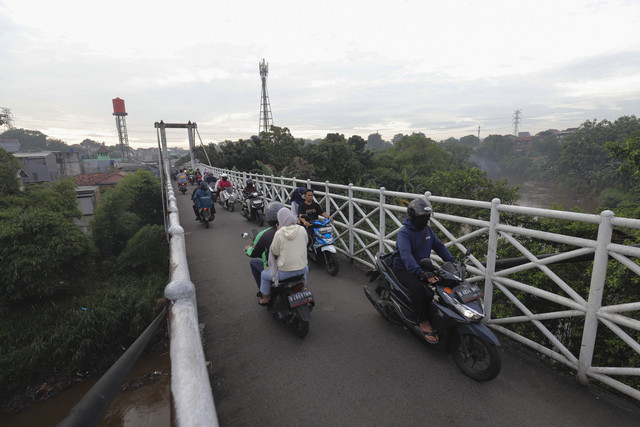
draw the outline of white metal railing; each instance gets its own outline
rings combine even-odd
[[[432,214],[432,223],[444,236],[449,248],[456,247],[465,253],[465,244],[479,238],[486,240],[486,260],[484,264],[473,256],[468,270],[471,281],[484,282],[486,318],[487,324],[496,330],[575,370],[579,381],[585,385],[590,376],[640,401],[640,391],[612,378],[619,375],[640,376],[640,367],[617,367],[591,366],[599,324],[603,324],[639,355],[640,343],[620,327],[640,332],[640,321],[622,313],[640,311],[640,302],[607,306],[601,306],[609,256],[640,276],[640,267],[634,260],[640,259],[640,248],[611,243],[613,227],[640,229],[640,220],[615,217],[612,211],[605,211],[598,215],[533,208],[501,204],[499,198],[489,202],[440,197],[429,194],[414,194],[321,182],[225,170],[201,164],[201,170],[206,167],[217,175],[225,171],[235,188],[242,188],[246,179],[252,178],[263,192],[267,201],[278,201],[286,204],[293,189],[299,186],[313,188],[319,201],[332,216],[332,224],[336,232],[336,248],[354,262],[373,268],[375,252],[392,250],[395,245],[395,236],[402,224],[398,214],[406,213],[406,208],[394,202],[398,199],[410,200],[425,196],[433,203],[474,208],[484,211],[486,220],[462,217],[439,212]],[[500,213],[551,218],[599,225],[597,239],[593,240],[513,226],[500,221]],[[566,261],[587,254],[594,254],[589,295],[586,300],[548,267],[552,262]],[[574,354],[543,324],[544,320],[569,318],[584,316],[584,327],[579,355]],[[552,244],[568,244],[578,248],[566,253],[560,253],[540,260],[518,241],[517,236],[531,237]],[[534,314],[513,294],[514,289],[565,306],[566,310]],[[556,294],[510,278],[515,273],[536,268],[544,272],[557,287]],[[530,261],[519,266],[497,270],[496,265],[498,242],[511,245]],[[520,317],[491,318],[491,310],[496,288],[523,313]],[[550,344],[535,342],[505,327],[527,321],[538,329]],[[456,237],[442,222],[462,224]]]
[[[218,426],[218,422],[203,350],[199,327],[195,287],[191,281],[187,259],[184,231],[180,224],[177,203],[170,176],[168,162],[166,162],[164,173],[169,218],[168,231],[170,235],[170,281],[165,289],[165,297],[172,301],[169,314],[169,326],[171,369],[171,391],[174,419],[171,425],[184,426]]]

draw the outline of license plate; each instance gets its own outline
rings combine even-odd
[[[291,309],[293,308],[313,301],[313,297],[311,291],[307,290],[306,291],[302,291],[289,296],[288,297]]]
[[[461,301],[465,303],[471,301],[485,295],[478,285],[474,284],[461,284],[453,289],[458,296],[461,300]]]

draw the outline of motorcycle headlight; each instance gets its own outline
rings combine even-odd
[[[484,314],[480,313],[457,301],[457,300],[445,293],[442,295],[444,295],[447,299],[462,316],[469,320],[479,320],[484,318]]]

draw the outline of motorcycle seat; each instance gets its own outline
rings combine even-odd
[[[299,282],[304,281],[304,275],[299,275],[284,279],[278,281],[279,285],[283,285],[299,283]]]

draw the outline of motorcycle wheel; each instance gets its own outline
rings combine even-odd
[[[376,302],[373,297],[370,296],[369,292],[374,292],[366,287],[365,287],[364,291],[366,296],[374,307],[384,319],[390,321],[389,315],[386,310],[376,303]],[[386,295],[381,292],[377,292],[377,289],[376,291],[382,299],[388,299],[388,292],[387,290]]]
[[[296,321],[293,326],[296,334],[298,337],[303,338],[308,334],[309,328],[309,322],[297,318]]]
[[[205,227],[206,228],[208,229],[209,227],[209,221],[207,220],[204,221]]]
[[[228,210],[231,212],[233,212],[235,208],[235,203],[228,203]]]
[[[458,367],[464,374],[477,381],[488,381],[494,379],[499,373],[501,369],[501,361],[499,353],[496,347],[479,339],[477,336],[468,334],[461,335],[456,333],[453,338],[451,344],[451,354],[454,361]]]
[[[335,256],[333,253],[326,251],[324,254],[325,263],[325,267],[327,271],[331,276],[335,276],[338,273],[339,269],[339,265]]]
[[[264,214],[260,213],[258,217],[258,223],[261,228],[264,224],[265,220]]]

